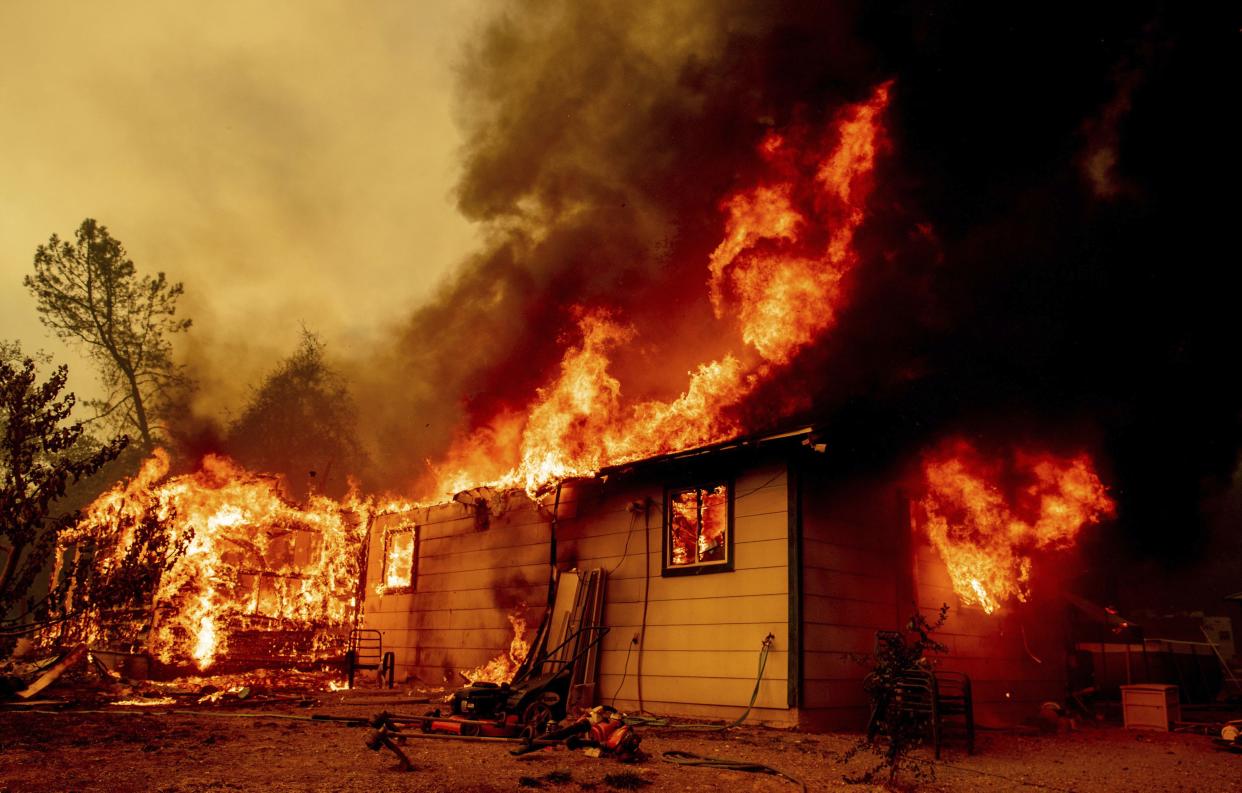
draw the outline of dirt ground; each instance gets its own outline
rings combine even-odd
[[[766,764],[806,784],[808,790],[874,790],[878,787],[844,781],[863,772],[875,759],[866,753],[844,763],[839,756],[857,742],[857,736],[741,728],[719,735],[650,728],[641,730],[647,760],[630,766],[560,748],[547,749],[519,758],[509,755],[510,744],[413,737],[404,746],[417,768],[411,772],[398,771],[392,754],[371,752],[364,745],[369,728],[307,719],[311,714],[369,716],[380,708],[374,704],[339,704],[323,700],[311,708],[285,703],[249,709],[197,707],[193,712],[172,708],[0,712],[0,793],[159,791],[165,793],[212,791],[334,791],[361,793],[424,791],[612,790],[679,791],[798,791],[798,784],[779,777],[717,769],[677,766],[663,760],[664,751],[675,750]],[[1210,739],[1200,735],[1125,731],[1116,727],[1092,727],[1068,734],[1042,735],[992,731],[980,733],[976,755],[968,756],[961,744],[950,745],[939,763],[920,753],[934,779],[905,778],[900,788],[934,791],[1054,790],[1061,791],[1242,791],[1242,756],[1216,751]],[[421,712],[419,705],[385,705],[394,712]]]

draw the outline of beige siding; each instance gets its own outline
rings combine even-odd
[[[901,567],[897,504],[892,486],[866,481],[842,481],[812,467],[801,472],[802,552],[802,686],[800,700],[800,718],[807,727],[854,728],[864,725],[869,708],[861,682],[868,670],[864,659],[873,651],[876,630],[896,628],[899,619],[898,586]]]
[[[548,568],[547,525],[532,508],[517,508],[493,518],[491,527],[480,532],[468,507],[455,503],[379,518],[372,527],[369,551],[367,597],[364,603],[364,627],[382,630],[385,648],[396,653],[397,679],[417,679],[427,683],[456,685],[462,681],[457,671],[483,665],[507,647],[514,634],[507,615],[520,611],[523,603],[532,626],[536,625],[546,599]],[[418,556],[413,593],[407,594],[377,594],[382,575],[383,533],[387,528],[413,521],[418,527]],[[487,543],[501,539],[500,547],[490,551]]]
[[[762,639],[771,631],[777,639],[768,657],[753,719],[782,724],[792,723],[793,715],[788,706],[788,482],[782,462],[746,471],[736,476],[734,510],[734,571],[690,577],[661,577],[663,481],[653,481],[635,491],[603,498],[595,509],[581,508],[579,519],[565,522],[564,538],[575,546],[579,567],[601,566],[610,571],[605,620],[612,630],[604,642],[600,671],[600,696],[623,709],[639,708],[638,649],[631,640],[641,630],[644,594],[647,599],[646,629],[642,655],[642,706],[652,712],[700,718],[731,718],[741,714],[754,690]],[[633,520],[625,505],[645,496],[653,500],[645,536],[642,517]],[[622,559],[627,537],[631,547]]]
[[[775,636],[752,719],[790,725],[795,716],[788,706],[788,493],[784,462],[756,466],[735,474],[733,572],[666,578],[661,575],[664,480],[651,475],[615,477],[610,481],[564,488],[559,515],[558,565],[562,570],[600,567],[609,572],[604,622],[611,628],[600,656],[600,698],[626,710],[639,707],[638,672],[642,670],[642,705],[650,712],[699,718],[731,718],[742,713],[754,688],[762,638],[771,631]],[[525,601],[532,637],[546,600],[549,515],[523,499],[510,499],[508,508],[493,513],[489,528],[479,532],[468,509],[458,503],[421,510],[412,516],[385,518],[373,527],[365,605],[365,626],[384,630],[386,645],[397,652],[398,673],[429,682],[457,682],[454,671],[485,663],[507,646],[512,635],[506,615]],[[419,524],[418,569],[414,594],[378,595],[384,528],[412,518]],[[646,635],[641,647],[631,641],[641,631],[646,600]],[[631,507],[649,498],[647,514]]]

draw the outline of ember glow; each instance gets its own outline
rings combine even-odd
[[[670,494],[670,556],[668,563],[674,566],[681,566],[722,561],[726,560],[726,534],[728,523],[729,492],[725,484],[709,488],[697,488]]]
[[[1031,551],[1064,549],[1073,545],[1081,529],[1112,515],[1114,506],[1087,455],[1066,458],[1048,454],[1017,452],[1011,461],[985,460],[969,443],[957,442],[946,451],[927,457],[923,466],[927,492],[920,505],[922,528],[946,565],[955,591],[965,604],[979,606],[990,615],[1013,598],[1024,603],[1030,595]],[[1001,482],[1017,482],[1007,489]]]
[[[353,498],[342,504],[316,495],[300,508],[283,498],[274,478],[254,475],[224,457],[207,456],[196,473],[170,477],[168,453],[158,449],[135,477],[106,493],[88,508],[80,524],[61,535],[61,557],[75,548],[94,548],[94,567],[104,570],[118,566],[134,546],[134,527],[143,515],[153,515],[171,538],[169,546],[185,548],[155,585],[150,613],[130,617],[133,621],[150,623],[146,646],[163,664],[191,664],[204,671],[229,652],[230,640],[242,631],[310,633],[309,643],[302,649],[310,656],[334,649],[354,615],[361,545],[368,515],[367,504]],[[71,605],[86,614],[83,637],[87,642],[106,641],[100,617],[87,602]]]
[[[411,586],[416,547],[414,529],[396,532],[390,535],[387,541],[385,564],[385,576],[382,585],[386,591],[405,588]]]
[[[109,703],[110,706],[135,707],[155,707],[173,705],[177,704],[177,700],[171,697],[161,697],[159,698],[133,698],[117,700]]]
[[[578,340],[566,349],[558,371],[525,411],[508,411],[454,445],[446,461],[434,466],[439,493],[454,493],[472,486],[523,487],[533,496],[554,480],[597,472],[600,468],[729,439],[745,429],[726,413],[833,325],[843,297],[843,279],[860,261],[853,244],[873,185],[873,169],[884,139],[881,118],[888,102],[890,83],[878,86],[867,101],[846,107],[824,133],[812,140],[802,129],[787,136],[769,133],[758,149],[767,170],[761,179],[723,200],[724,236],[708,260],[708,288],[717,320],[734,319],[743,347],[694,368],[681,394],[670,401],[633,401],[625,399],[621,382],[608,371],[615,351],[640,334],[605,310],[578,309]]]
[[[510,682],[529,653],[530,643],[525,637],[527,626],[523,606],[517,613],[508,615],[508,619],[513,629],[513,636],[508,648],[485,665],[471,670],[459,672],[463,677],[472,683],[478,682],[503,683]]]

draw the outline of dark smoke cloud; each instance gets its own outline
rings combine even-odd
[[[802,113],[819,116],[870,89],[868,55],[855,44],[850,12],[820,7],[773,15],[770,3],[645,4],[538,2],[507,10],[483,30],[462,67],[460,117],[466,132],[465,171],[457,192],[461,211],[490,231],[489,245],[464,265],[439,298],[415,313],[375,369],[396,378],[397,389],[386,376],[366,387],[364,401],[378,426],[394,473],[424,470],[423,458],[435,456],[462,426],[472,427],[504,407],[522,408],[554,369],[574,322],[572,306],[605,306],[644,331],[616,370],[632,396],[684,381],[684,371],[719,352],[732,327],[712,319],[706,291],[706,256],[720,236],[719,202],[754,165],[750,153],[764,130]]]
[[[827,415],[842,452],[865,458],[897,458],[950,431],[1095,451],[1113,484],[1121,512],[1106,546],[1112,556],[1150,558],[1168,566],[1201,562],[1210,545],[1211,509],[1237,466],[1242,429],[1242,396],[1228,362],[1235,357],[1238,268],[1226,263],[1237,244],[1228,237],[1237,201],[1219,198],[1219,187],[1236,181],[1238,125],[1224,112],[1238,72],[1236,25],[1225,19],[1129,4],[1070,14],[997,8],[965,16],[916,5],[909,37],[893,36],[882,48],[896,75],[893,118],[894,149],[869,228],[870,263],[856,272],[854,297],[838,332],[800,362],[801,384],[816,393],[819,416]],[[1126,189],[1103,193],[1081,173],[1082,164],[1103,142],[1112,147],[1111,179]],[[910,231],[925,222],[936,240]]]
[[[823,421],[844,466],[889,465],[954,432],[1096,452],[1121,508],[1109,548],[1170,563],[1195,558],[1208,543],[1202,504],[1219,497],[1238,461],[1242,397],[1229,370],[1236,357],[1236,242],[1228,240],[1237,201],[1219,198],[1219,187],[1235,185],[1237,126],[1223,116],[1239,72],[1236,20],[1145,4],[1016,8],[916,2],[880,9],[876,4],[711,3],[647,4],[534,2],[509,7],[480,31],[460,71],[460,114],[467,140],[458,198],[461,211],[488,230],[488,243],[360,374],[364,403],[391,486],[407,483],[463,429],[475,428],[504,406],[520,409],[554,370],[578,305],[607,305],[641,330],[618,365],[625,387],[650,394],[734,340],[730,323],[713,320],[706,302],[706,259],[723,228],[718,202],[755,170],[754,145],[771,126],[821,122],[883,80],[895,79],[889,122],[891,153],[882,161],[870,215],[859,236],[865,263],[851,275],[839,326],[748,406],[757,424],[781,419],[758,409],[800,392],[813,398],[803,417]],[[1082,165],[1107,146],[1112,192],[1085,177]]]

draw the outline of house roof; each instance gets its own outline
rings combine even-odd
[[[754,433],[715,443],[667,453],[602,468],[596,473],[595,477],[604,477],[614,473],[626,472],[638,467],[690,460],[718,453],[754,449],[766,445],[799,440],[808,445],[816,428],[812,426],[804,426],[794,429]]]

